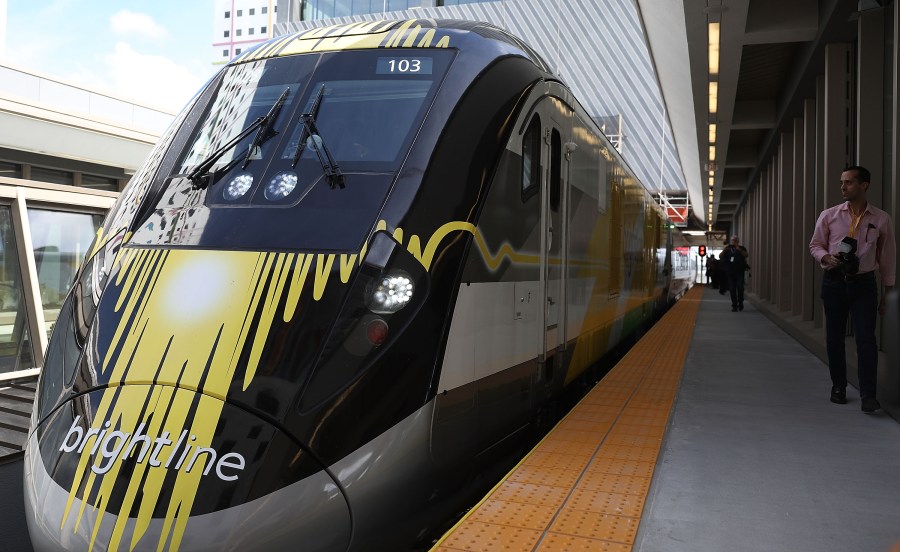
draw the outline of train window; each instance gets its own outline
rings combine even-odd
[[[550,207],[553,212],[559,212],[561,193],[561,174],[562,146],[560,132],[554,128],[551,134],[551,155],[550,164],[551,164],[549,197]]]
[[[236,137],[257,118],[265,115],[287,87],[291,87],[290,100],[296,95],[298,84],[290,86],[282,82],[266,82],[264,76],[268,76],[263,63],[240,64],[226,76],[205,120],[199,130],[182,163],[181,173],[185,173],[190,168],[200,164],[204,159]],[[235,147],[224,153],[216,162],[215,167],[228,166],[245,148]],[[286,110],[282,109],[280,118],[284,119]],[[313,67],[307,67],[305,73],[311,73]]]
[[[601,153],[598,157],[597,186],[598,184],[597,199],[598,197],[597,207],[599,213],[606,213],[609,203],[609,182],[610,178],[609,169],[611,165],[609,161],[609,155],[607,147],[602,145]]]
[[[352,80],[316,82],[311,88],[316,91],[324,84],[325,90],[316,118],[319,133],[337,162],[343,167],[348,164],[373,163],[394,163],[431,88],[432,82],[428,80],[371,80],[356,79]],[[303,127],[297,124],[281,155],[281,159],[292,159],[296,152]],[[313,159],[315,154],[312,148],[305,148],[302,159]],[[308,102],[304,112],[312,108]],[[353,128],[355,132],[345,132],[349,128]]]
[[[297,55],[243,62],[226,68],[210,94],[210,101],[199,104],[173,142],[181,142],[179,160],[167,174],[165,184],[132,239],[135,244],[294,250],[302,249],[355,250],[364,240],[417,133],[456,52],[452,50],[392,49],[387,55],[384,50],[335,52]],[[333,159],[321,160],[317,154],[327,148]],[[337,168],[343,176],[343,182],[332,177]],[[397,71],[389,72],[392,60]],[[331,187],[346,187],[339,193]]]
[[[539,191],[540,175],[541,123],[539,118],[536,114],[532,120],[522,138],[522,198],[524,202]]]

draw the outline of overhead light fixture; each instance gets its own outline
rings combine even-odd
[[[716,123],[710,123],[709,126],[709,140],[710,144],[715,144],[716,142],[716,135],[717,127]]]
[[[710,176],[709,179],[709,187],[713,189],[714,185],[715,180],[714,176]]]
[[[710,22],[708,25],[708,54],[709,72],[710,76],[717,76],[719,71],[720,39],[720,22]]]
[[[709,82],[709,110],[710,114],[716,114],[717,110],[718,84],[717,82]]]
[[[709,151],[709,159],[711,162],[716,160],[716,150],[715,146],[710,146]]]

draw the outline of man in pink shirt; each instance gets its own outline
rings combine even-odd
[[[896,265],[896,247],[892,222],[887,213],[869,204],[866,197],[871,177],[869,171],[862,167],[852,165],[841,173],[841,193],[845,203],[824,210],[818,218],[809,248],[812,255],[825,271],[821,293],[826,321],[826,345],[832,383],[831,402],[846,404],[846,372],[845,337],[848,315],[852,320],[857,347],[859,388],[862,411],[868,413],[881,409],[876,397],[877,377],[877,346],[875,337],[876,311],[884,313],[884,295],[894,286]],[[875,276],[876,269],[880,274],[885,290],[880,300]]]

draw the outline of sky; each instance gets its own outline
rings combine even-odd
[[[179,111],[220,67],[213,65],[213,34],[214,0],[0,0],[0,9],[7,4],[5,48],[0,47],[1,60],[12,65],[151,107],[161,108],[172,113]]]

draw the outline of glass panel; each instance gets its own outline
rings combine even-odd
[[[541,126],[539,117],[535,115],[523,137],[522,144],[522,192],[523,200],[531,196],[537,189],[536,185],[540,182],[540,140]]]
[[[561,193],[561,174],[562,146],[560,132],[554,128],[551,134],[551,156],[550,163],[551,167],[550,182],[550,194],[549,198],[552,212],[559,212]]]
[[[0,373],[4,373],[33,368],[34,364],[28,329],[28,319],[23,296],[19,259],[12,227],[10,207],[0,205]]]
[[[83,174],[81,186],[89,188],[110,191],[118,191],[118,183],[117,179],[113,178],[87,174]]]
[[[38,281],[48,336],[51,332],[65,297],[102,221],[102,215],[33,209],[27,209],[31,231]]]
[[[21,165],[16,164],[2,161],[0,161],[0,176],[14,178],[22,178],[22,174]]]
[[[36,181],[60,184],[72,185],[74,182],[74,178],[73,173],[65,171],[40,167],[32,167],[31,170],[30,179]]]

